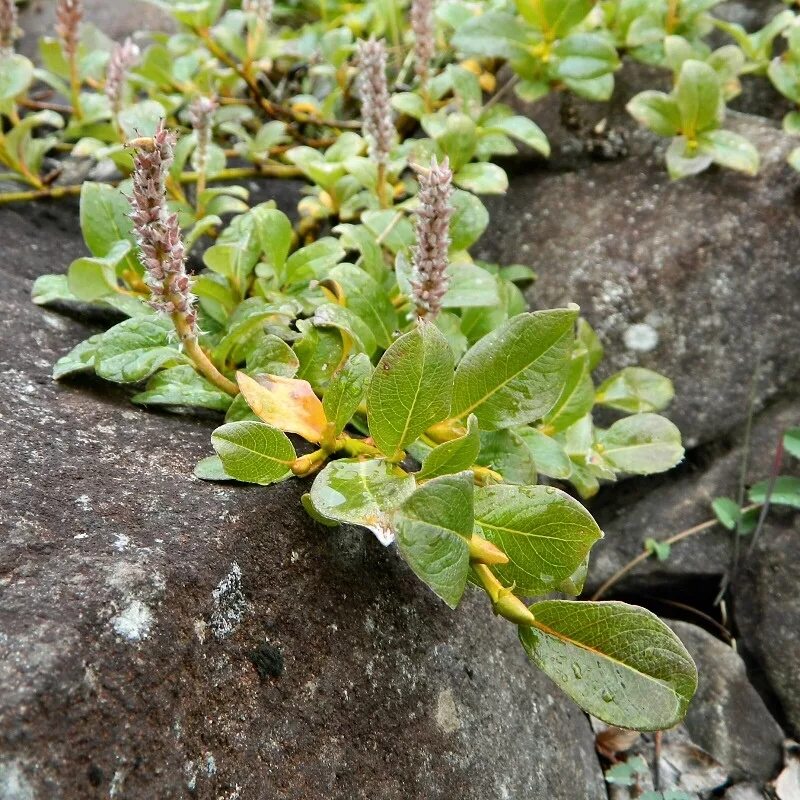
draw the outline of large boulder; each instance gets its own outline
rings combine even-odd
[[[798,666],[800,662],[800,596],[798,590],[800,578],[800,521],[796,515],[793,523],[780,526],[767,524],[754,551],[745,561],[736,588],[735,621],[741,633],[745,653],[756,662],[761,678],[779,703],[791,734],[800,738],[800,685],[798,681]]]
[[[796,280],[797,174],[785,162],[794,142],[770,123],[739,115],[735,126],[758,146],[763,164],[757,178],[714,168],[692,179],[669,181],[660,151],[560,174],[531,172],[513,180],[507,194],[488,202],[493,224],[478,246],[478,254],[489,261],[529,263],[540,275],[529,294],[537,307],[553,307],[576,301],[607,347],[604,374],[631,364],[663,372],[675,381],[676,399],[670,412],[690,448],[727,432],[747,417],[752,376],[757,375],[755,401],[760,405],[800,377],[800,283]]]
[[[203,483],[191,477],[194,463],[208,452],[213,420],[145,412],[128,404],[125,392],[89,380],[62,386],[49,379],[52,362],[90,332],[83,324],[30,304],[31,277],[59,269],[81,251],[74,206],[47,205],[1,212],[0,225],[15,232],[15,247],[1,250],[0,364],[5,390],[0,397],[3,424],[0,564],[0,796],[5,800],[69,800],[73,798],[248,798],[404,800],[495,797],[604,800],[606,794],[587,718],[527,661],[511,626],[493,617],[484,598],[472,595],[456,613],[444,608],[395,556],[359,530],[321,528],[307,517],[298,503],[306,485],[295,481],[267,489]]]
[[[777,776],[782,763],[783,731],[771,715],[763,700],[749,681],[744,663],[735,650],[699,627],[685,622],[669,623],[686,646],[698,666],[699,686],[684,723],[693,741],[720,762],[735,779],[754,778],[765,782]]]

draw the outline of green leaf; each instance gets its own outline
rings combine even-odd
[[[504,133],[524,143],[544,156],[549,156],[551,151],[549,142],[546,136],[539,126],[527,117],[518,115],[493,120],[489,126],[490,130]]]
[[[236,480],[226,473],[220,457],[215,455],[206,457],[197,463],[194,469],[193,473],[198,479],[209,481],[227,481]]]
[[[537,472],[550,477],[564,480],[569,478],[573,469],[573,464],[563,447],[558,441],[534,428],[530,427],[517,428],[517,433],[524,439],[532,454]]]
[[[331,377],[345,356],[342,334],[338,329],[324,329],[318,328],[306,320],[301,320],[296,324],[302,335],[293,346],[300,363],[300,367],[296,377],[307,380],[318,393],[323,392],[328,385]]]
[[[341,459],[329,463],[319,474],[315,480],[310,493],[310,499],[316,512],[329,520],[363,526],[372,531],[381,543],[388,546],[394,541],[395,533],[391,517],[392,513],[415,489],[414,478],[383,459],[371,459],[364,461],[353,459]]]
[[[100,183],[84,182],[81,189],[80,206],[80,223],[85,243],[94,257],[105,257],[119,241],[126,240],[135,245],[130,217],[131,208],[128,200],[119,188]],[[136,258],[131,256],[132,261],[126,265],[136,268]]]
[[[775,480],[770,493],[770,481],[766,480],[756,483],[750,490],[748,494],[750,502],[764,504],[769,494],[769,502],[773,505],[783,505],[795,508],[800,508],[800,478],[792,476],[779,476]]]
[[[469,471],[434,478],[416,490],[400,507],[394,515],[398,550],[417,576],[453,609],[457,606],[465,589],[469,572],[469,539],[472,535],[473,521],[473,476]]]
[[[212,445],[220,458],[226,474],[239,481],[268,485],[291,475],[290,465],[297,458],[294,447],[284,432],[264,423],[251,421],[241,421],[224,424],[212,432]]]
[[[395,457],[432,425],[445,419],[450,411],[453,375],[453,354],[443,334],[433,324],[421,323],[415,329],[396,340],[384,354],[377,366],[367,394],[367,404],[369,431],[379,449],[391,458]]]
[[[456,369],[452,415],[458,419],[474,412],[483,430],[492,430],[524,425],[544,417],[553,406],[561,393],[569,366],[577,310],[565,309],[518,314],[482,339],[466,353]]]
[[[77,259],[70,264],[67,275],[67,283],[72,294],[80,300],[87,302],[92,302],[118,291],[116,272],[116,267],[128,254],[132,249],[131,243],[127,240],[122,240],[115,243],[104,257],[85,257]]]
[[[479,239],[489,224],[489,214],[481,200],[473,194],[462,190],[454,190],[451,201],[454,211],[450,224],[451,251],[467,250]]]
[[[12,52],[5,55],[0,54],[0,103],[14,99],[25,92],[33,81],[34,69],[33,65],[29,59],[21,55]]]
[[[391,97],[391,104],[395,110],[419,120],[425,113],[425,106],[422,97],[418,94],[410,92],[395,93]]]
[[[718,127],[724,108],[722,102],[718,75],[710,66],[700,61],[689,59],[683,63],[676,85],[674,94],[681,117],[681,130],[690,139],[700,133]]]
[[[703,153],[709,155],[716,164],[751,175],[757,174],[759,167],[759,154],[754,145],[741,135],[725,130],[713,130],[701,134],[698,138],[699,150]]]
[[[600,78],[616,69],[620,65],[616,49],[606,36],[594,33],[574,33],[558,42],[554,47],[555,63],[553,72],[560,79],[566,81],[588,81]]]
[[[697,686],[697,670],[690,656],[676,635],[651,612],[624,603],[551,600],[534,604],[530,609],[536,619],[536,627],[520,628],[520,639],[531,660],[585,710],[609,724],[621,727],[649,731],[670,728],[682,720]]]
[[[595,401],[599,404],[628,413],[653,412],[663,410],[674,398],[674,386],[669,379],[651,370],[638,367],[628,367],[613,375],[603,382],[596,392]]]
[[[467,422],[467,432],[462,436],[438,445],[431,450],[423,462],[420,470],[417,474],[417,479],[430,478],[465,471],[475,464],[481,447],[477,418],[471,414]]]
[[[365,398],[368,386],[373,373],[373,368],[369,358],[366,354],[361,353],[350,357],[334,374],[326,391],[322,401],[326,419],[333,425],[333,434],[338,437],[352,418]]]
[[[485,162],[467,163],[456,172],[453,179],[454,183],[462,188],[478,194],[502,194],[508,190],[508,177],[504,170],[496,164]]]
[[[593,544],[602,537],[602,533],[594,520],[580,503],[565,493],[552,487],[497,485],[475,489],[475,518],[476,530],[506,553],[510,560],[509,564],[492,567],[505,584],[515,585],[515,590],[522,596],[540,595],[556,589],[561,582],[569,578],[585,560]]]
[[[784,449],[796,458],[800,458],[800,427],[796,427],[786,431],[783,441]]]
[[[372,328],[358,315],[350,309],[337,303],[323,303],[316,308],[314,316],[312,320],[314,325],[320,327],[333,327],[338,329],[352,341],[357,351],[366,353],[371,356],[375,352],[377,345]]]
[[[669,174],[672,179],[679,179],[697,174],[708,168],[714,161],[709,153],[700,153],[696,150],[690,150],[688,140],[683,136],[677,136],[672,141],[666,152],[666,162]]]
[[[505,482],[509,484],[534,484],[537,478],[536,466],[531,452],[525,441],[515,432],[511,430],[500,430],[498,431],[485,431],[480,434],[481,447],[477,463],[500,474]]]
[[[131,383],[143,380],[161,368],[185,363],[187,359],[171,342],[174,338],[172,325],[169,320],[139,317],[123,321],[102,334],[97,349],[95,367],[98,376],[107,380],[120,383]]]
[[[50,274],[48,275],[42,275],[36,278],[33,285],[31,295],[33,302],[38,305],[47,305],[56,302],[78,302],[78,298],[73,295],[68,286],[66,275],[60,275]]]
[[[732,531],[735,530],[741,518],[741,510],[738,504],[730,498],[724,497],[717,497],[712,502],[712,509],[719,522],[727,529]]]
[[[158,372],[149,381],[145,391],[131,397],[132,402],[144,405],[180,406],[212,409],[225,412],[231,404],[232,397],[216,387],[196,372],[192,366],[182,365]]]
[[[656,540],[652,538],[646,538],[644,544],[645,550],[659,561],[663,562],[669,558],[671,551],[671,545],[666,542]]]
[[[493,306],[498,304],[500,300],[496,278],[484,269],[470,262],[456,262],[448,264],[447,273],[450,282],[447,291],[442,300],[442,307],[447,308],[463,308]]]
[[[64,377],[78,373],[94,371],[95,356],[102,334],[95,334],[88,339],[78,344],[67,354],[59,359],[54,366],[52,376],[54,380],[59,380]]]
[[[598,440],[601,446],[600,453],[615,469],[628,473],[646,475],[664,471],[672,468],[682,460],[684,454],[680,432],[674,424],[665,418],[655,414],[645,413],[619,420],[608,429],[599,433]]]
[[[279,210],[258,206],[250,212],[253,216],[256,231],[262,252],[267,256],[266,260],[275,270],[278,275],[282,276],[293,237],[293,231],[291,223],[287,216]]]
[[[593,5],[592,0],[516,0],[516,4],[519,11],[526,20],[553,38],[557,38],[563,36],[582,21],[589,13]]]
[[[548,432],[552,433],[564,430],[583,417],[592,410],[594,403],[594,388],[590,374],[588,356],[583,355],[572,358],[563,389],[555,405],[543,419],[543,423]]]
[[[138,137],[153,136],[159,122],[167,117],[166,109],[157,101],[147,99],[122,109],[117,118],[126,140],[130,140]]]
[[[296,354],[286,342],[273,334],[265,334],[261,333],[256,340],[246,359],[246,372],[251,375],[266,374],[290,378],[295,376],[299,368],[299,360]]]
[[[528,43],[528,33],[525,26],[519,24],[517,17],[508,13],[491,11],[472,18],[459,27],[452,39],[452,44],[456,49],[473,55],[511,59],[525,56]]]
[[[338,283],[344,291],[346,306],[356,314],[370,329],[378,345],[385,350],[392,344],[394,334],[398,326],[398,315],[390,300],[387,292],[365,271],[351,264],[343,263],[330,270],[330,278]]]
[[[629,113],[641,124],[661,136],[671,137],[677,134],[681,127],[681,121],[680,110],[674,98],[662,92],[649,90],[640,93],[633,97],[626,106]]]

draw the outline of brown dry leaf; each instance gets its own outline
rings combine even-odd
[[[596,749],[598,753],[606,758],[610,761],[615,761],[617,755],[629,751],[639,739],[641,734],[636,731],[610,726],[596,734]]]
[[[800,800],[800,747],[794,742],[788,741],[784,743],[785,759],[785,766],[772,785],[778,800]]]
[[[318,443],[323,437],[327,424],[322,404],[307,381],[266,374],[258,376],[254,379],[239,371],[236,380],[245,399],[254,413],[265,422],[281,430],[298,434],[310,442]]]

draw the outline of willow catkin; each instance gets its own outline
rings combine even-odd
[[[419,318],[431,320],[436,318],[441,310],[443,298],[447,290],[449,281],[446,271],[448,266],[450,241],[449,226],[454,210],[450,202],[453,174],[446,157],[440,165],[433,156],[429,169],[414,166],[419,182],[419,205],[415,221],[416,244],[412,249],[413,263],[411,279],[411,294]]]

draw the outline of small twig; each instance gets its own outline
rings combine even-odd
[[[296,167],[289,165],[265,165],[263,166],[225,169],[208,178],[208,182],[213,182],[263,177],[286,178],[299,176],[303,173]],[[82,184],[71,184],[39,189],[0,193],[0,204],[4,204],[45,199],[59,199],[64,197],[80,195]],[[180,183],[192,184],[198,181],[198,172],[185,172],[180,175]],[[109,185],[117,185],[120,181],[108,181]]]
[[[655,731],[654,738],[654,759],[653,778],[654,788],[656,792],[659,792],[661,788],[661,772],[660,763],[662,744],[663,731]]]
[[[605,582],[600,587],[590,599],[594,601],[598,600],[615,584],[639,564],[647,560],[651,555],[651,551],[645,549],[620,569]],[[670,546],[694,535],[701,533],[714,527],[718,524],[718,520],[714,518],[698,524],[682,531],[660,542]],[[759,504],[752,504],[742,509],[742,514],[759,507]]]
[[[72,106],[53,102],[41,101],[25,98],[17,101],[20,106],[33,110],[50,110],[67,115],[72,115],[74,111]]]
[[[505,96],[519,81],[519,75],[514,74],[503,86],[492,95],[484,106],[483,111],[489,108]]]

